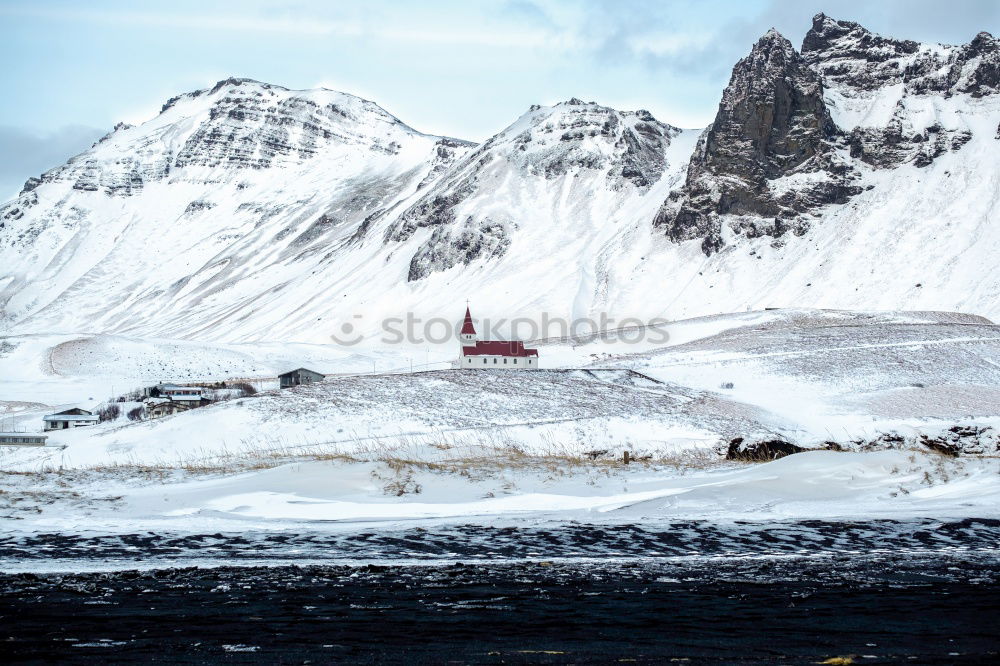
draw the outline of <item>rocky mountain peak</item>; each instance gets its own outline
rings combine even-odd
[[[853,22],[835,20],[821,14],[816,16],[803,44],[803,57],[821,77],[836,110],[835,117],[841,128],[850,133],[850,155],[875,168],[895,168],[908,162],[922,168],[947,152],[961,149],[972,137],[971,129],[963,122],[961,113],[944,112],[941,102],[957,95],[980,97],[995,94],[1000,88],[1000,50],[995,39],[987,33],[981,33],[965,46],[926,44],[880,36]]]
[[[857,23],[832,19],[819,13],[803,42],[802,53],[807,62],[822,75],[825,85],[848,91],[875,91],[891,85],[903,84],[908,94],[946,94],[966,93],[978,97],[996,92],[1000,87],[1000,48],[996,39],[988,32],[981,32],[966,46],[934,45],[890,38],[873,33]]]
[[[916,53],[920,45],[916,42],[909,40],[899,40],[883,37],[871,32],[856,22],[837,20],[820,13],[813,17],[812,26],[803,40],[802,55],[811,62],[821,58],[810,54],[821,53],[823,59],[842,58],[875,57],[884,60],[908,54]]]
[[[845,200],[851,191],[843,165],[834,164],[834,144],[841,136],[823,100],[823,87],[819,77],[787,39],[772,29],[758,40],[748,55],[736,64],[713,122],[703,135],[689,165],[685,186],[671,194],[656,217],[655,224],[665,228],[668,236],[676,241],[701,238],[706,255],[722,248],[722,217],[769,218],[763,227],[759,222],[739,222],[740,230],[748,235],[782,235],[785,231],[805,228],[802,214],[827,203]],[[772,182],[791,174],[823,172],[817,177],[806,179],[798,186],[771,188]]]
[[[998,41],[991,33],[984,31],[980,31],[969,44],[971,48],[979,52],[985,52],[995,50],[998,48]]]
[[[741,66],[745,69],[761,73],[765,70],[776,67],[783,68],[798,58],[798,54],[791,43],[776,29],[772,28],[757,40],[747,57],[740,61],[737,66]]]
[[[29,182],[31,189],[44,182],[69,181],[74,189],[127,197],[140,192],[147,183],[170,177],[185,167],[256,170],[300,164],[335,149],[359,153],[362,160],[368,155],[393,157],[410,141],[432,142],[439,139],[419,133],[371,101],[327,89],[295,90],[250,79],[233,77],[218,82],[212,87],[175,96],[165,103],[157,117],[136,127],[119,124],[90,150]],[[439,149],[448,153],[448,145]]]
[[[768,49],[777,47],[782,50],[795,51],[791,44],[777,29],[772,27],[758,39],[750,53],[763,49]]]
[[[288,88],[244,77],[229,77],[219,81],[210,88],[196,90],[178,95],[169,99],[161,108],[162,113],[174,107],[182,100],[190,100],[215,95],[223,91],[230,94],[237,92],[244,94],[258,94],[263,91],[275,91],[290,92]]]
[[[1000,92],[1000,41],[989,33],[984,31],[977,34],[975,38],[961,49],[956,59],[956,67],[958,76],[957,87],[959,91],[969,93],[974,97],[980,97]]]

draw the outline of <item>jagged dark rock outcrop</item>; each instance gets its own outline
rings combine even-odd
[[[956,88],[961,92],[966,92],[975,97],[979,97],[1000,92],[1000,41],[987,32],[981,32],[968,44],[963,47],[957,60],[962,63],[963,74],[968,64],[967,79]]]
[[[908,94],[944,94],[967,93],[974,97],[980,97],[1000,91],[1000,42],[987,32],[981,32],[968,44],[961,46],[937,46],[931,49],[913,41],[892,39],[872,33],[857,23],[837,20],[820,13],[813,18],[813,23],[803,42],[802,56],[828,83],[856,91],[871,91],[901,83]]]
[[[905,70],[900,59],[916,54],[921,45],[914,41],[888,38],[872,33],[856,22],[839,21],[820,13],[813,18],[812,26],[804,38],[801,52],[804,59],[820,73],[827,81],[847,84],[857,89],[872,90],[902,82]]]
[[[951,427],[934,437],[920,436],[917,442],[930,449],[953,457],[960,455],[976,455],[995,456],[1000,455],[1000,433],[990,426],[968,425],[957,425]]]
[[[944,127],[938,120],[927,126],[914,126],[912,115],[903,103],[904,99],[915,96],[943,96],[947,98],[959,93],[979,97],[1000,91],[1000,45],[990,34],[982,32],[965,46],[925,46],[909,40],[898,40],[876,35],[854,22],[836,20],[819,13],[803,41],[802,56],[821,76],[826,86],[835,88],[846,106],[862,106],[896,86],[900,88],[894,112],[887,122],[871,126],[849,127],[850,155],[875,168],[895,168],[907,162],[919,167],[927,166],[946,152],[958,150],[971,139],[971,131],[961,127]]]
[[[748,56],[737,63],[711,126],[705,131],[690,162],[685,185],[670,195],[653,222],[664,229],[671,240],[680,241],[700,238],[706,255],[722,248],[722,216],[748,216],[735,230],[746,235],[781,235],[787,231],[803,232],[807,223],[802,215],[829,203],[842,203],[860,190],[852,184],[851,167],[836,158],[835,149],[843,139],[826,106],[819,76],[783,36],[772,29],[756,43]],[[771,187],[774,181],[794,174],[818,175],[779,187]]]
[[[700,239],[706,255],[721,250],[724,223],[737,235],[779,237],[788,232],[803,234],[820,208],[832,204],[842,204],[861,192],[860,175],[866,168],[887,169],[909,164],[923,168],[947,152],[960,150],[973,136],[956,113],[939,122],[933,113],[919,114],[904,103],[909,97],[966,95],[976,98],[1000,92],[1000,42],[987,32],[980,33],[965,46],[927,45],[880,36],[853,22],[836,20],[818,13],[799,53],[773,29],[758,41],[747,57],[737,63],[714,120],[701,138],[690,163],[684,186],[670,194],[653,221],[673,242]],[[837,126],[831,108],[844,115],[845,126]]]
[[[951,426],[934,435],[921,434],[903,435],[896,432],[883,432],[870,439],[857,439],[845,442],[827,441],[816,447],[803,447],[781,439],[748,440],[742,437],[733,438],[722,450],[726,460],[749,462],[764,462],[801,452],[817,450],[842,451],[860,451],[865,452],[891,450],[929,450],[949,457],[968,456],[983,456],[994,457],[1000,454],[1000,434],[992,427],[972,424]]]
[[[893,168],[905,163],[911,163],[919,167],[929,166],[936,158],[949,151],[959,150],[972,136],[969,130],[946,130],[937,123],[919,131],[915,131],[904,126],[900,119],[894,118],[886,127],[857,127],[852,130],[848,139],[851,157],[857,158],[869,165],[878,168]]]
[[[786,441],[773,439],[747,442],[742,437],[738,437],[729,442],[725,457],[726,460],[748,462],[764,462],[809,450]]]
[[[436,271],[446,270],[460,264],[468,264],[475,260],[497,258],[503,256],[512,242],[506,227],[503,223],[485,219],[477,222],[470,217],[457,229],[440,226],[435,228],[430,238],[418,248],[411,260],[408,275],[408,281],[413,282],[426,277]]]

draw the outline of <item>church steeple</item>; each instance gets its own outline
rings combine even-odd
[[[468,304],[467,307],[462,327],[460,331],[460,342],[462,347],[474,347],[476,344],[477,336],[470,310]]]
[[[468,334],[475,335],[476,333],[470,310],[468,304],[467,306],[463,326],[461,330],[461,334]]]

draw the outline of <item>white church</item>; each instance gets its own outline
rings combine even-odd
[[[459,368],[466,369],[538,369],[538,349],[526,349],[522,341],[479,341],[468,306],[460,333],[460,345]]]

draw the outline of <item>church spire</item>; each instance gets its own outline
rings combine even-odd
[[[460,332],[463,335],[471,335],[476,336],[476,331],[473,322],[468,304],[467,303],[467,307],[463,324],[462,328]]]

